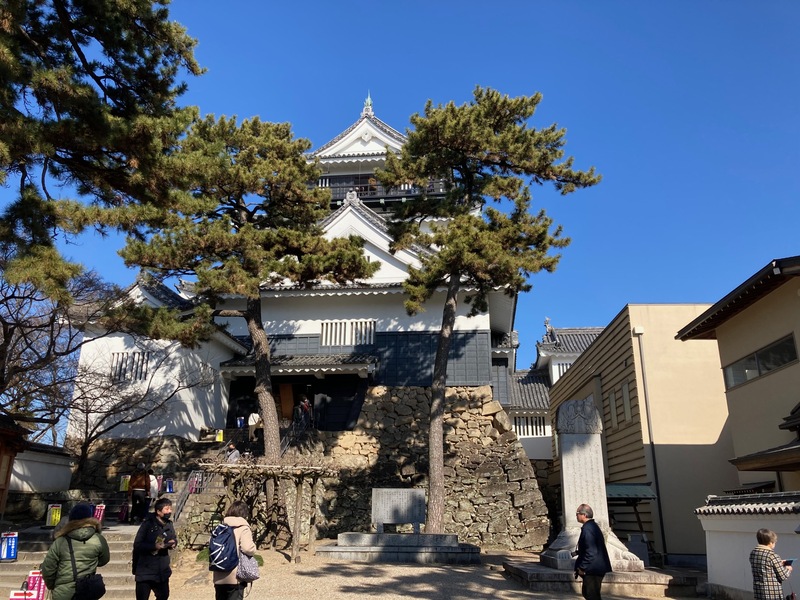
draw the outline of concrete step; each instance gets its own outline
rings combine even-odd
[[[111,558],[109,563],[98,569],[106,583],[107,592],[104,598],[130,598],[135,583],[130,564],[133,541],[138,530],[138,525],[116,524],[107,525],[102,532],[108,542]],[[21,531],[17,561],[0,561],[0,598],[5,597],[13,590],[19,590],[31,570],[38,570],[52,542],[53,528],[34,527]]]

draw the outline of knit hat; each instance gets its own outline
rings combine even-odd
[[[87,503],[82,502],[77,504],[70,510],[69,515],[69,520],[71,521],[89,518],[93,517],[93,511],[91,506]]]

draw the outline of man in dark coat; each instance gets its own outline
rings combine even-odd
[[[593,519],[593,509],[587,504],[581,504],[576,511],[576,518],[582,525],[581,533],[578,542],[578,553],[575,565],[575,573],[582,578],[582,596],[588,600],[601,600],[601,586],[604,575],[612,570],[604,536],[600,528]]]
[[[152,590],[156,600],[167,600],[169,596],[169,579],[171,575],[170,558],[168,551],[175,548],[177,544],[176,532],[171,522],[172,502],[167,498],[161,498],[155,502],[155,512],[148,515],[141,525],[134,541],[132,571],[136,580],[135,594],[136,600],[148,600]]]

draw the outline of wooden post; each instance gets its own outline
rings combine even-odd
[[[299,474],[295,480],[296,484],[295,512],[294,519],[292,553],[292,558],[295,563],[300,563],[301,560],[298,554],[301,534],[301,515],[303,507],[303,475]]]
[[[309,540],[308,549],[310,554],[313,555],[315,550],[314,549],[317,535],[316,518],[317,510],[316,510],[318,477],[312,475],[310,495],[311,497],[309,527]]]

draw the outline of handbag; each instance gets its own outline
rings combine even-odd
[[[237,580],[243,583],[250,583],[260,578],[258,563],[256,559],[240,552],[239,555],[239,562],[236,573]]]
[[[76,564],[71,539],[67,537],[74,579],[76,584],[75,593],[72,600],[99,600],[106,592],[105,584],[101,574],[94,573],[78,578]]]

